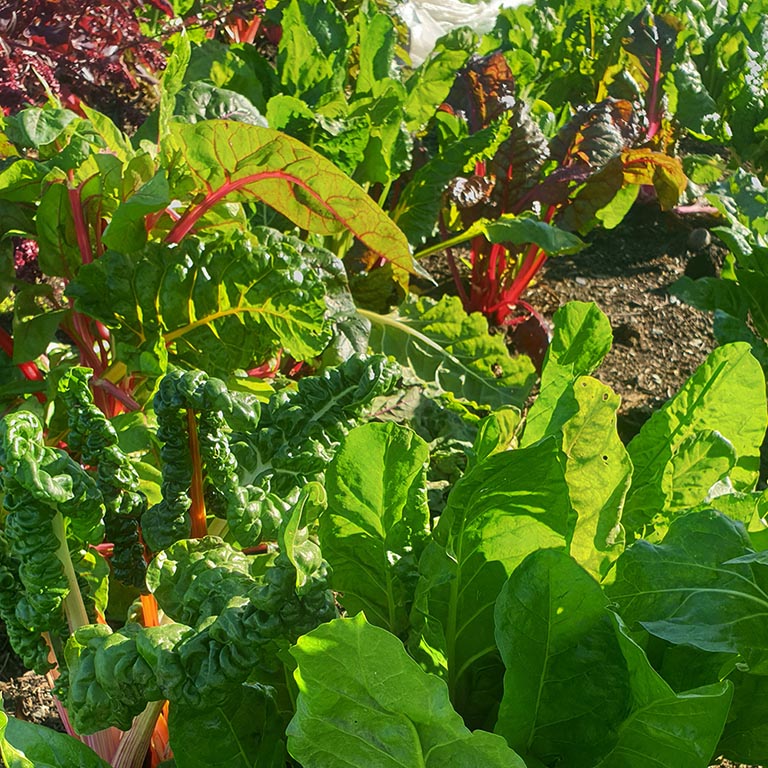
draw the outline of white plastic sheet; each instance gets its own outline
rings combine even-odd
[[[398,13],[410,30],[411,34],[410,56],[414,66],[418,66],[431,52],[437,39],[453,29],[462,26],[468,26],[480,34],[490,31],[494,25],[497,15],[502,8],[513,7],[523,4],[524,0],[481,0],[475,3],[465,2],[461,0],[407,0],[396,7]]]

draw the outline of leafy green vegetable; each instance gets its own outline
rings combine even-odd
[[[49,728],[7,716],[4,712],[0,711],[0,753],[6,768],[70,768],[75,765],[81,768],[107,768],[109,764],[103,760],[87,746],[72,736],[56,732]]]
[[[626,500],[623,521],[629,531],[638,531],[651,523],[661,530],[677,510],[672,505],[677,498],[692,506],[706,498],[709,489],[695,483],[689,486],[689,474],[695,466],[691,451],[699,451],[704,440],[711,458],[704,458],[709,480],[713,483],[727,474],[737,490],[752,490],[757,479],[759,464],[759,450],[766,428],[765,380],[760,366],[745,343],[734,343],[715,350],[673,399],[651,417],[627,447],[634,467],[632,484]],[[715,456],[722,455],[723,448],[713,447],[711,430],[715,430],[731,445],[737,459],[731,470],[727,453],[725,463]],[[719,479],[715,467],[724,473]],[[710,436],[700,436],[706,431]]]
[[[635,542],[617,561],[615,582],[607,591],[618,604],[620,613],[631,629],[638,624],[651,633],[673,643],[690,645],[710,652],[741,653],[747,658],[766,649],[764,628],[766,597],[763,589],[765,560],[762,554],[753,552],[744,525],[713,511],[701,511],[674,519],[662,544],[652,544],[643,540]]]
[[[168,356],[191,367],[203,367],[213,375],[225,375],[264,361],[282,347],[300,360],[320,354],[331,337],[325,319],[324,289],[320,278],[308,268],[306,259],[288,239],[267,247],[249,239],[206,243],[189,239],[177,247],[150,243],[140,252],[130,256],[113,250],[81,269],[77,279],[67,288],[78,310],[97,318],[113,331],[118,359],[130,370],[157,375],[164,370]]]
[[[282,736],[283,729],[279,719],[273,693],[266,687],[246,684],[232,692],[228,701],[214,706],[197,709],[176,705],[171,708],[168,726],[175,764],[179,768],[281,768],[285,765],[285,748]]]
[[[619,618],[614,616],[618,639],[627,663],[631,688],[631,711],[618,730],[618,741],[610,752],[595,768],[642,768],[650,763],[661,766],[678,765],[682,768],[701,768],[708,765],[715,750],[732,698],[732,685],[728,682],[719,682],[682,693],[675,693],[652,667],[642,650],[632,639]]]
[[[630,689],[625,660],[621,652],[607,608],[608,599],[593,579],[565,554],[552,550],[541,550],[528,556],[512,574],[499,594],[495,610],[496,640],[505,665],[504,688],[496,729],[521,754],[533,753],[546,763],[566,762],[575,766],[593,766],[604,756],[616,740],[616,731],[629,710]]]
[[[345,437],[326,474],[326,487],[330,501],[328,509],[321,518],[319,537],[323,552],[333,571],[331,587],[341,593],[340,601],[350,615],[364,611],[373,624],[384,627],[394,634],[401,634],[408,625],[408,616],[417,578],[417,561],[426,542],[429,520],[426,491],[426,467],[429,455],[426,444],[412,431],[390,422],[386,424],[368,424],[357,427]]]
[[[393,356],[400,364],[411,369],[418,378],[460,398],[485,406],[497,407],[506,404],[522,406],[533,382],[534,373],[532,363],[525,357],[511,358],[501,338],[489,335],[485,321],[479,314],[466,315],[456,297],[445,296],[437,303],[425,298],[404,303],[396,314],[382,315],[360,309],[361,314],[372,323],[370,343],[375,351]]]
[[[400,641],[388,633],[367,623],[362,615],[355,618],[335,620],[302,637],[291,652],[297,662],[296,677],[300,691],[296,714],[288,728],[288,751],[307,768],[323,768],[350,764],[376,766],[423,765],[427,768],[448,764],[513,768],[522,768],[525,764],[500,738],[480,731],[470,732],[452,707],[443,681],[423,671],[406,653]]]
[[[434,533],[434,539],[426,548],[419,564],[421,575],[416,594],[413,620],[421,643],[447,678],[452,698],[456,707],[470,723],[486,723],[498,688],[500,664],[493,639],[493,604],[506,579],[527,555],[540,548],[564,548],[572,530],[573,519],[559,450],[555,440],[549,439],[524,449],[497,453],[479,463],[454,486]]]
[[[556,434],[574,410],[573,401],[564,396],[579,376],[589,375],[595,371],[609,350],[612,342],[612,333],[609,320],[594,303],[570,302],[555,313],[553,338],[548,348],[543,368],[539,395],[528,411],[522,445],[532,444],[546,435]]]

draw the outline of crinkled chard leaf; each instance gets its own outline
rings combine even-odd
[[[332,568],[331,587],[341,593],[339,600],[350,615],[362,610],[372,623],[400,635],[408,626],[408,616],[417,578],[417,562],[427,538],[429,522],[427,503],[426,473],[429,457],[427,445],[411,430],[391,422],[386,424],[372,423],[357,427],[345,437],[326,474],[329,508],[321,518],[319,534],[323,554]]]
[[[401,375],[400,367],[379,354],[369,357],[352,357],[335,368],[326,368],[321,374],[300,379],[295,389],[285,389],[276,394],[263,407],[258,429],[237,435],[239,443],[232,446],[238,461],[238,470],[242,483],[268,488],[286,498],[296,489],[323,473],[334,454],[342,437],[357,424],[362,414],[375,398],[390,393]]]
[[[205,244],[190,239],[177,247],[151,243],[140,252],[130,256],[113,251],[81,269],[78,279],[69,285],[68,294],[74,297],[78,310],[98,319],[111,329],[119,358],[132,370],[156,374],[164,371],[166,356],[194,368],[203,368],[213,375],[222,375],[263,362],[282,347],[300,361],[311,358],[323,351],[331,336],[325,316],[324,285],[294,248],[284,239],[276,249],[243,240]]]
[[[398,639],[386,631],[368,624],[360,614],[352,619],[335,620],[302,637],[291,651],[297,662],[296,679],[300,690],[296,713],[287,730],[289,753],[306,768],[343,768],[351,765],[390,768],[418,765],[433,768],[448,765],[490,768],[524,768],[524,763],[501,739],[489,733],[469,731],[451,705],[445,683],[435,676],[424,672],[408,655]]]

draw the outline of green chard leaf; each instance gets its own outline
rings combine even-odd
[[[572,529],[572,513],[558,445],[554,439],[547,439],[527,448],[496,453],[478,464],[454,485],[434,533],[434,541],[427,546],[419,564],[421,575],[414,606],[413,618],[416,634],[411,645],[419,645],[446,677],[454,704],[468,722],[484,725],[492,722],[490,710],[499,694],[500,666],[493,635],[493,605],[508,575],[532,552],[541,548],[565,548]]]
[[[390,768],[417,766],[436,768],[447,765],[460,765],[465,768],[524,768],[525,764],[500,738],[489,733],[469,731],[451,705],[445,683],[435,676],[424,672],[407,654],[401,642],[388,632],[369,624],[361,614],[355,618],[334,620],[301,637],[291,651],[297,662],[296,678],[300,691],[295,715],[287,730],[289,753],[306,768],[344,768],[351,765]]]
[[[78,310],[100,320],[113,331],[119,357],[130,369],[156,375],[164,370],[166,355],[193,368],[204,368],[213,375],[221,375],[265,361],[282,346],[299,361],[321,354],[331,337],[325,318],[324,288],[318,276],[286,238],[275,247],[268,247],[246,240],[205,244],[191,239],[176,247],[153,243],[131,257],[113,250],[81,269],[78,279],[68,287],[68,295],[74,298]]]
[[[636,542],[617,559],[615,581],[607,590],[630,629],[639,626],[670,643],[689,645],[711,653],[740,653],[747,659],[768,650],[768,597],[765,592],[767,562],[763,553],[754,553],[744,525],[712,510],[686,514],[673,520],[662,544],[653,544],[644,540]]]
[[[488,408],[511,404],[522,407],[535,378],[534,367],[527,357],[511,358],[501,337],[489,335],[486,320],[478,313],[466,314],[458,297],[445,296],[438,302],[423,298],[406,301],[395,314],[382,315],[364,310],[358,310],[372,325],[370,343],[373,350],[394,357],[402,366],[411,368],[419,379],[455,396]]]
[[[707,768],[715,751],[719,736],[722,732],[733,694],[732,684],[726,681],[714,683],[681,693],[675,693],[651,665],[642,649],[631,639],[620,618],[612,614],[616,626],[617,636],[628,666],[631,695],[631,712],[618,729],[618,741],[607,755],[594,768],[666,768],[673,765],[680,768]]]
[[[728,475],[736,490],[751,491],[757,479],[759,467],[759,453],[766,427],[765,381],[761,367],[752,355],[748,344],[740,342],[715,349],[674,398],[652,416],[627,446],[634,468],[632,484],[627,497],[622,521],[628,531],[642,531],[647,525],[656,525],[660,534],[671,516],[704,501],[713,483]],[[730,455],[731,449],[735,455],[735,463]]]
[[[547,764],[563,763],[576,768],[591,768],[616,742],[618,729],[629,711],[630,691],[626,662],[621,652],[607,608],[609,601],[595,581],[566,554],[550,549],[533,553],[514,571],[499,594],[495,610],[496,640],[505,665],[504,694],[500,707],[496,729],[514,749],[524,755],[533,754]]]
[[[168,726],[176,768],[284,768],[286,759],[282,725],[279,718],[273,692],[262,686],[244,684],[230,693],[225,703],[197,709],[181,704],[171,704]]]
[[[169,242],[179,242],[193,229],[200,218],[216,203],[262,201],[293,221],[299,228],[321,235],[331,235],[346,231],[351,232],[374,254],[392,262],[397,269],[413,272],[415,268],[406,238],[396,225],[360,186],[351,180],[331,162],[295,139],[268,128],[225,120],[211,120],[193,124],[174,123],[170,127],[170,136],[165,146],[167,155],[172,158],[171,191],[182,199],[194,198],[168,234]]]
[[[71,736],[54,731],[50,728],[9,717],[0,710],[0,754],[6,768],[71,768],[75,765],[79,768],[109,768],[108,764],[86,745]]]
[[[427,505],[426,476],[429,454],[426,443],[409,429],[391,422],[386,424],[372,423],[355,428],[344,439],[326,474],[329,508],[321,518],[319,536],[323,554],[332,568],[331,588],[342,593],[338,599],[350,615],[363,610],[373,623],[399,635],[408,627],[408,616],[417,578],[417,563],[428,534],[429,516]]]
[[[563,553],[547,550],[531,554],[511,576],[496,602],[496,636],[506,666],[505,689],[496,730],[506,736],[513,748],[548,765],[559,761],[584,768],[634,768],[680,766],[687,768],[707,768],[723,728],[733,693],[730,682],[719,682],[677,694],[651,666],[643,650],[632,640],[620,618],[607,609],[610,602],[595,581]]]
[[[565,422],[575,413],[576,407],[572,393],[572,386],[578,377],[588,375],[595,371],[611,348],[612,332],[609,320],[595,304],[574,301],[567,304],[556,312],[553,319],[555,330],[545,358],[539,394],[528,412],[521,445],[529,445],[545,436],[558,434]]]
[[[342,89],[346,75],[346,62],[349,42],[346,24],[343,17],[329,0],[291,0],[283,11],[281,25],[284,32],[280,40],[277,57],[277,64],[282,84],[290,95],[301,96],[308,104],[314,104],[324,93]]]

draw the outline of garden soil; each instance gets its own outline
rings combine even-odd
[[[637,207],[616,230],[595,232],[589,239],[589,247],[577,255],[548,260],[537,282],[523,298],[550,320],[558,308],[570,300],[595,301],[610,320],[614,334],[614,346],[595,376],[610,386],[622,397],[619,415],[619,430],[624,440],[630,440],[650,414],[675,393],[715,346],[711,318],[679,302],[668,293],[668,286],[684,273],[694,277],[716,274],[724,254],[722,246],[707,232],[713,220],[659,213],[651,207]],[[27,671],[9,647],[0,625],[0,690],[7,713],[61,730],[61,724],[46,679]],[[424,264],[438,282],[438,287],[428,292],[434,295],[454,292],[444,258],[434,257]],[[768,478],[768,463],[764,458],[761,484]],[[738,768],[733,763],[721,762],[721,768]]]

